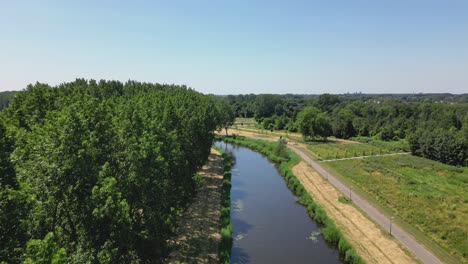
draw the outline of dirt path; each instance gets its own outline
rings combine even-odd
[[[400,256],[402,262],[394,262],[397,263],[407,263],[404,261],[415,262],[411,258],[403,256],[404,252],[399,245],[403,245],[420,260],[424,263],[442,263],[433,253],[429,251],[419,243],[410,235],[394,223],[392,229],[392,235],[397,240],[385,238],[378,226],[386,231],[389,227],[389,219],[357,194],[353,193],[353,203],[362,210],[360,211],[350,205],[346,206],[352,208],[356,211],[349,215],[349,208],[336,207],[337,201],[333,204],[330,202],[326,203],[327,199],[322,197],[323,201],[317,201],[324,206],[326,210],[336,210],[340,212],[333,214],[330,212],[332,218],[335,220],[347,230],[352,230],[356,233],[346,233],[354,246],[355,243],[358,251],[369,263],[386,263],[392,263],[393,259],[400,260],[393,256]],[[327,171],[318,163],[305,154],[307,150],[305,145],[297,142],[293,142],[287,146],[301,157],[304,161],[315,169],[309,168],[306,174],[297,172],[301,176],[305,188],[307,185],[314,197],[317,195],[312,192],[313,182],[319,184],[316,180],[309,179],[321,175],[329,180],[327,181],[321,178],[321,187],[317,189],[325,189],[329,192],[333,192],[347,196],[349,195],[349,187],[347,186]],[[280,137],[259,134],[249,131],[236,130],[232,129],[232,133],[244,136],[272,141],[277,141]],[[362,211],[368,216],[373,220],[371,221],[365,217]],[[334,201],[331,197],[327,201]],[[371,243],[367,245],[364,241]],[[376,238],[381,237],[382,241]],[[379,248],[379,250],[372,249]],[[360,231],[361,235],[357,232]]]
[[[183,215],[179,223],[179,229],[175,238],[169,241],[169,245],[172,247],[172,251],[165,263],[218,263],[218,246],[220,239],[219,228],[221,190],[223,170],[223,160],[221,154],[212,149],[207,163],[199,173],[202,177],[204,181],[192,203]]]

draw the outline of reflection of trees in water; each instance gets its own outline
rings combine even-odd
[[[232,145],[227,143],[223,141],[224,145],[224,150],[231,158],[231,163],[232,165],[236,164],[236,158],[233,152],[233,149],[238,149],[238,146]]]

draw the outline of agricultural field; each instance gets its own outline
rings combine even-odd
[[[336,139],[334,138],[330,138],[324,142],[319,141],[315,142],[309,142],[307,148],[318,156],[321,160],[344,158],[348,158],[360,156],[386,154],[398,152],[397,149],[391,148],[385,145],[377,146],[366,143],[362,143],[354,141]]]
[[[451,166],[430,160],[410,155],[398,155],[392,156],[337,161],[326,163],[334,171],[348,179],[389,209],[397,216],[421,231],[454,256],[463,262],[467,262],[468,248],[468,168]]]

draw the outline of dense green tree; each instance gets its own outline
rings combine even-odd
[[[281,106],[277,108],[278,105],[282,105],[282,100],[280,96],[276,95],[266,94],[262,94],[264,95],[258,95],[255,100],[255,118],[257,121],[261,121],[264,117],[270,117],[275,114],[277,114],[275,111],[277,110],[283,112],[284,110]]]
[[[309,106],[305,108],[298,114],[296,122],[300,132],[306,140],[310,140],[315,138],[320,137],[325,140],[329,136],[331,135],[331,128],[330,121],[326,113],[322,112],[317,108]]]
[[[166,241],[171,235],[180,212],[186,205],[195,192],[194,174],[205,162],[209,154],[216,128],[229,126],[234,118],[230,105],[212,96],[203,95],[183,86],[152,84],[130,81],[124,84],[116,81],[98,81],[78,79],[74,82],[52,87],[42,84],[31,85],[25,90],[18,93],[6,109],[0,112],[0,120],[5,120],[0,126],[0,261],[38,263],[159,263],[167,252]]]
[[[318,97],[316,102],[315,105],[321,110],[329,113],[332,112],[336,105],[340,104],[340,100],[339,96],[331,94],[326,93],[319,96]]]
[[[63,264],[68,263],[68,257],[65,249],[60,247],[57,242],[53,233],[49,233],[42,239],[31,239],[27,244],[27,248],[26,248],[24,264]]]
[[[333,116],[331,123],[332,122],[333,135],[339,138],[343,138],[346,139],[356,135],[356,133],[355,129],[353,125],[353,120],[354,116],[352,112],[347,109],[343,109],[339,111]]]
[[[27,197],[24,192],[18,190],[18,186],[14,167],[11,161],[10,156],[14,146],[12,140],[8,137],[6,129],[4,125],[0,122],[0,262],[19,262],[27,239],[25,220],[29,206],[28,204]]]
[[[233,125],[233,124],[235,120],[235,110],[231,108],[233,107],[226,100],[222,99],[219,99],[217,105],[217,110],[219,113],[220,119],[219,124],[221,124],[220,130],[221,129],[225,129],[225,132],[227,136],[228,134],[228,128]]]

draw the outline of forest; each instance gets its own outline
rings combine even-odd
[[[225,101],[210,95],[204,95],[184,86],[168,85],[134,82],[78,80],[53,87],[39,82],[16,94],[0,114],[0,263],[159,263],[167,253],[166,241],[172,234],[177,218],[195,192],[195,173],[206,161],[212,145],[215,130],[223,128],[232,116]]]
[[[376,95],[354,94],[334,95],[330,94],[314,95],[279,95],[267,94],[257,95],[231,95],[226,97],[237,117],[247,118],[254,117],[260,128],[270,130],[285,130],[289,132],[300,132],[306,140],[325,140],[331,136],[343,139],[351,138],[360,141],[370,141],[374,139],[382,141],[402,143],[415,155],[431,159],[452,165],[468,166],[468,95],[434,94],[394,95]]]

